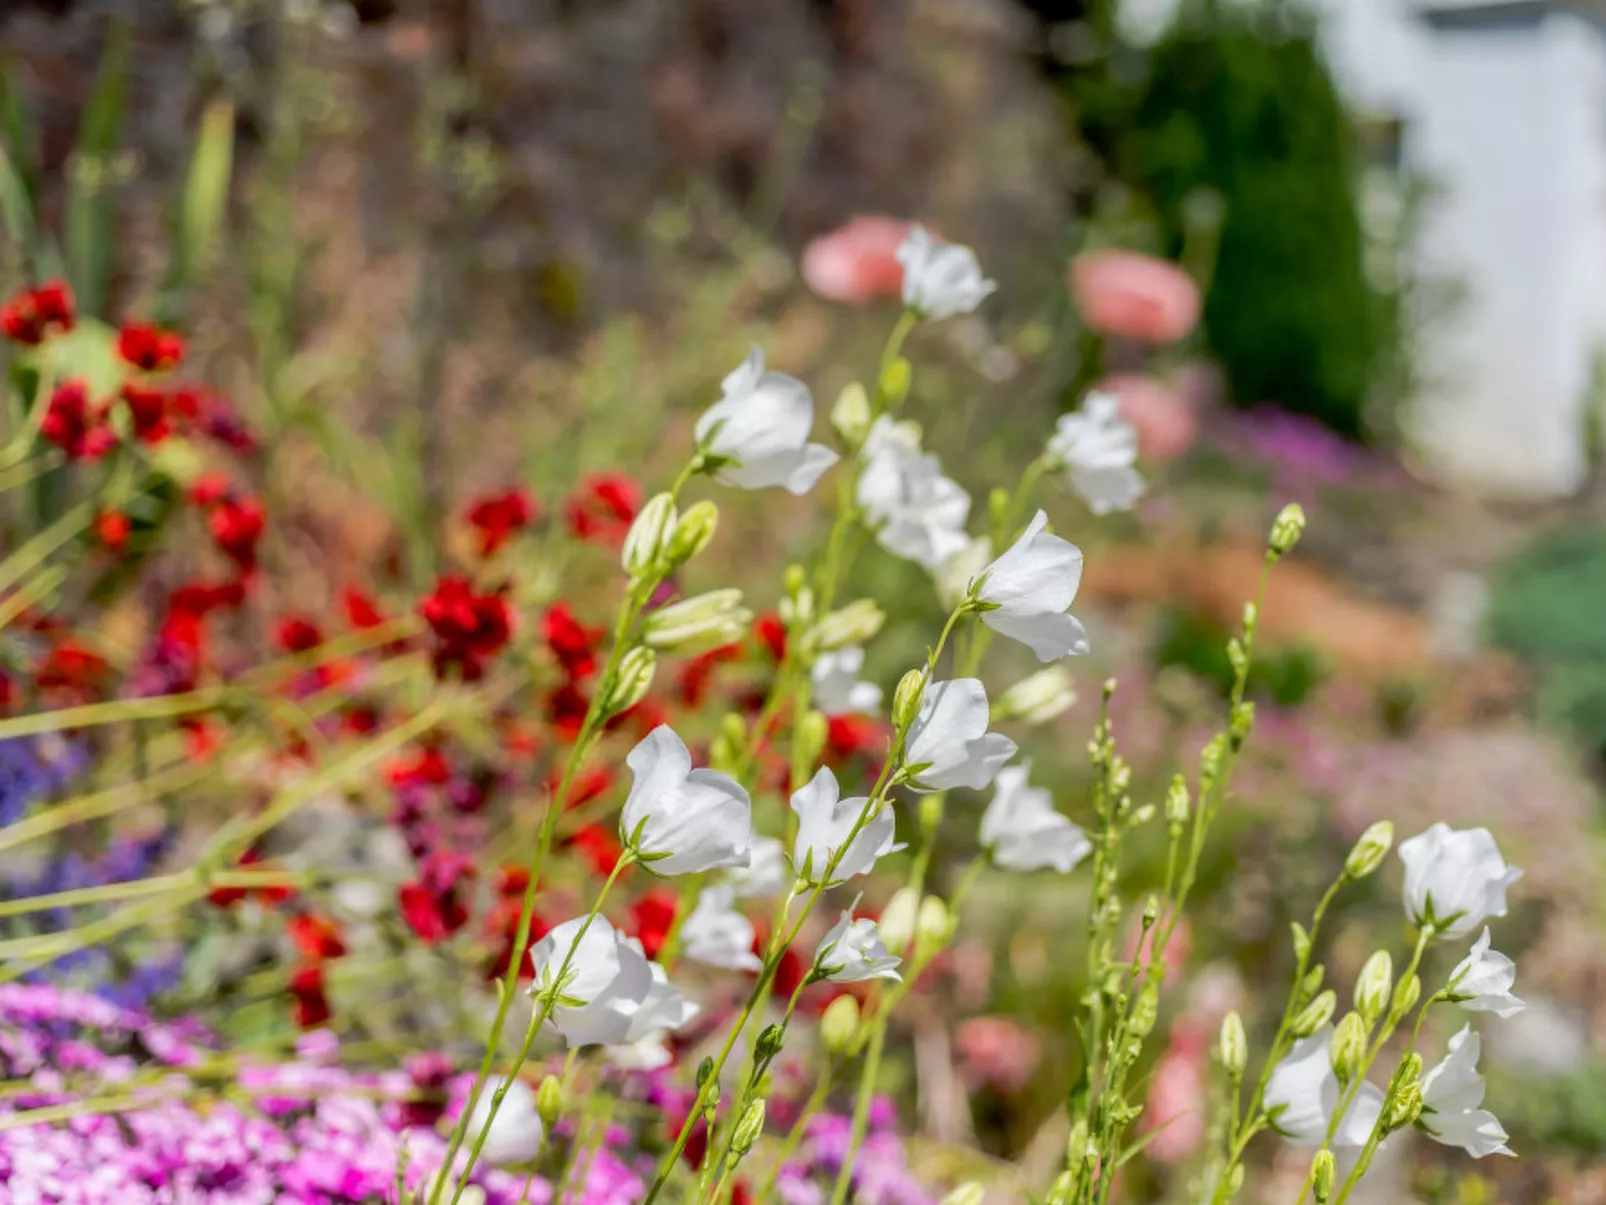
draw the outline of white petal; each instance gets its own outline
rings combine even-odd
[[[1085,655],[1090,647],[1085,629],[1079,620],[1068,614],[1050,612],[1021,615],[999,610],[983,612],[981,618],[983,622],[1001,634],[1023,643],[1043,662],[1051,662],[1072,655]]]

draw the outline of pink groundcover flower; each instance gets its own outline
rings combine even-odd
[[[828,300],[844,302],[865,302],[879,297],[900,295],[904,272],[895,254],[913,225],[910,221],[877,215],[860,215],[836,230],[812,240],[803,251],[800,267],[804,281],[813,292]]]
[[[1103,335],[1140,339],[1153,344],[1173,343],[1187,335],[1196,325],[1202,308],[1198,287],[1186,273],[1171,263],[1135,252],[1110,250],[1085,253],[1074,258],[1069,271],[1069,285],[1082,316],[1089,326]]]

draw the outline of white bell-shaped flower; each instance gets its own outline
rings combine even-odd
[[[1286,1056],[1274,1067],[1263,1100],[1272,1125],[1283,1136],[1300,1146],[1321,1146],[1342,1095],[1330,1052],[1333,1027],[1327,1024],[1308,1037],[1296,1041]],[[1363,1147],[1381,1113],[1385,1095],[1374,1084],[1362,1083],[1333,1138],[1334,1149]]]
[[[816,659],[812,672],[814,702],[817,709],[826,716],[872,713],[879,708],[883,693],[880,686],[860,680],[865,654],[861,646],[849,646],[821,654]]]
[[[984,277],[974,252],[969,247],[936,241],[925,228],[917,224],[912,227],[895,254],[904,271],[902,293],[904,303],[928,320],[940,320],[957,314],[973,312],[998,286]]]
[[[806,494],[838,457],[836,453],[823,445],[809,442],[814,420],[813,399],[805,383],[785,374],[765,371],[763,351],[755,347],[741,366],[724,378],[722,397],[696,421],[695,436],[705,451],[726,461],[714,470],[719,481],[748,490],[781,485],[795,495]]]
[[[750,859],[751,806],[748,794],[733,778],[708,768],[693,769],[691,755],[681,738],[667,725],[660,725],[638,744],[625,759],[634,777],[622,812],[620,830],[624,843],[639,853],[650,870],[661,875],[698,873],[723,867],[745,867]]]
[[[681,947],[686,957],[704,965],[731,970],[758,971],[763,963],[753,952],[755,933],[753,924],[734,907],[735,891],[728,883],[702,888],[692,911],[683,922],[680,933]]]
[[[630,1025],[622,1043],[609,1047],[608,1058],[614,1065],[631,1070],[651,1070],[667,1065],[673,1059],[666,1043],[667,1036],[692,1021],[701,1010],[671,983],[664,968],[658,962],[650,962],[651,986],[630,1019]],[[629,939],[633,948],[644,957],[639,941]]]
[[[1475,931],[1487,918],[1507,915],[1506,889],[1522,877],[1522,870],[1506,865],[1488,829],[1453,830],[1440,821],[1422,833],[1400,844],[1398,854],[1405,866],[1404,893],[1407,914],[1416,926],[1434,925],[1440,938],[1459,939]]]
[[[982,621],[999,633],[1026,644],[1041,661],[1048,662],[1089,651],[1086,633],[1080,622],[1066,613],[1079,588],[1083,562],[1082,552],[1066,540],[1046,532],[1047,516],[1040,509],[1017,541],[985,569],[978,597],[992,607],[980,613]]]
[[[1139,451],[1136,429],[1120,417],[1120,401],[1114,394],[1090,393],[1080,410],[1062,415],[1047,446],[1051,459],[1065,470],[1069,484],[1096,515],[1129,509],[1142,494],[1146,484],[1134,466]]]
[[[817,947],[814,962],[814,975],[836,982],[848,983],[876,979],[901,979],[897,967],[901,959],[889,953],[881,940],[875,923],[867,918],[854,918],[851,911],[844,911],[837,922],[822,938]]]
[[[746,866],[730,870],[727,880],[737,898],[774,899],[783,893],[793,881],[786,865],[784,845],[781,840],[754,833],[750,840],[751,862]]]
[[[1017,751],[1015,743],[1006,736],[988,731],[989,706],[985,688],[979,679],[963,678],[931,683],[925,689],[918,714],[909,731],[904,754],[905,765],[915,769],[909,785],[917,790],[935,791],[966,787],[983,790]]]
[[[1516,1015],[1528,1006],[1511,993],[1516,974],[1515,965],[1509,957],[1491,949],[1490,930],[1486,926],[1466,957],[1451,974],[1448,998],[1470,1011],[1490,1012],[1503,1019]]]
[[[829,879],[834,884],[868,872],[880,857],[904,848],[894,843],[895,820],[892,808],[886,804],[854,833],[869,797],[840,798],[840,788],[830,769],[823,766],[811,780],[791,796],[791,806],[799,821],[793,852],[793,865],[797,875],[813,883],[821,883],[834,858],[836,862]]]
[[[490,1119],[490,1127],[481,1150],[481,1157],[494,1164],[520,1163],[534,1160],[544,1139],[544,1127],[538,1112],[535,1092],[521,1079],[493,1079],[485,1084],[469,1118],[466,1133],[471,1136],[479,1135]],[[504,1083],[508,1088],[492,1120],[491,1115],[494,1094]]]
[[[550,1022],[572,1047],[625,1041],[637,1012],[654,986],[651,964],[631,941],[615,930],[604,917],[596,916],[588,922],[583,916],[560,924],[532,947],[530,957],[536,976],[530,992],[539,997],[555,989],[557,1001],[550,1014]]]
[[[971,502],[968,492],[943,474],[938,457],[921,451],[918,428],[882,417],[872,428],[863,449],[864,463],[855,494],[880,545],[889,552],[932,570],[971,544],[965,529]]]
[[[982,572],[993,559],[992,540],[984,536],[972,540],[967,538],[966,545],[948,556],[931,571],[938,599],[945,608],[952,610],[967,596],[971,582]]]
[[[1494,1115],[1481,1107],[1486,1085],[1476,1066],[1481,1046],[1479,1036],[1465,1027],[1449,1041],[1447,1057],[1423,1076],[1421,1083],[1423,1107],[1416,1125],[1436,1141],[1461,1148],[1474,1157],[1480,1158],[1492,1154],[1515,1154],[1506,1145],[1508,1136]]]
[[[1028,786],[1030,762],[1000,770],[995,780],[994,795],[982,817],[979,840],[997,865],[1008,870],[1027,871],[1050,868],[1062,873],[1069,872],[1093,849],[1083,830],[1055,809],[1049,790]]]

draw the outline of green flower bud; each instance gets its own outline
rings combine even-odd
[[[674,528],[665,553],[665,559],[669,569],[677,568],[696,556],[711,542],[718,525],[718,508],[712,501],[702,500],[689,507],[680,517]]]
[[[1389,1002],[1393,986],[1392,958],[1387,951],[1380,950],[1373,953],[1364,966],[1357,980],[1354,995],[1354,1005],[1369,1027],[1377,1022]]]
[[[732,1137],[732,1156],[737,1159],[744,1157],[756,1143],[761,1135],[764,1127],[766,1111],[765,1099],[759,1098],[750,1102],[737,1124]]]
[[[1157,984],[1151,981],[1145,985],[1133,1004],[1129,1025],[1129,1031],[1134,1037],[1143,1038],[1152,1030],[1157,1019],[1159,994]]]
[[[839,394],[830,413],[830,422],[844,443],[851,449],[857,449],[866,438],[872,422],[871,406],[865,388],[858,381],[846,385]]]
[[[906,886],[896,891],[883,910],[878,926],[881,939],[887,950],[900,956],[915,939],[917,923],[921,908],[920,895],[914,888]]]
[[[1384,1119],[1384,1133],[1390,1133],[1414,1124],[1420,1116],[1423,1108],[1423,1095],[1420,1083],[1412,1082],[1398,1090],[1393,1099],[1389,1102]]]
[[[934,954],[946,944],[952,934],[952,921],[947,907],[942,900],[934,896],[928,896],[920,904],[916,920],[915,937],[916,958],[925,959]]]
[[[1336,993],[1331,990],[1323,992],[1299,1013],[1292,1023],[1292,1031],[1297,1038],[1309,1037],[1330,1020],[1336,1007]]]
[[[919,714],[926,684],[926,671],[914,668],[904,675],[895,690],[892,707],[892,720],[900,730],[907,731]]]
[[[928,835],[935,833],[940,826],[945,808],[945,797],[941,792],[920,796],[918,808],[918,817],[922,832]]]
[[[676,651],[687,651],[700,647],[713,647],[734,642],[745,634],[752,620],[752,613],[742,606],[742,594],[739,589],[728,588],[713,591],[663,607],[649,614],[643,628],[643,642],[654,648]]]
[[[678,523],[678,513],[672,496],[667,493],[658,493],[645,504],[630,527],[621,551],[621,565],[632,580],[643,577],[667,558],[670,544]]]
[[[563,1096],[561,1083],[555,1075],[549,1074],[541,1081],[536,1098],[537,1111],[548,1135],[552,1134],[557,1123],[561,1118],[563,1107]]]
[[[1320,1205],[1325,1205],[1332,1195],[1336,1178],[1336,1162],[1332,1151],[1324,1149],[1318,1152],[1313,1161],[1310,1173],[1316,1202]]]
[[[1165,813],[1168,823],[1172,825],[1182,825],[1188,821],[1191,809],[1191,802],[1188,787],[1185,779],[1181,773],[1174,775],[1168,788],[1165,803]]]
[[[1395,984],[1391,1011],[1401,1017],[1414,1009],[1420,998],[1422,989],[1420,975],[1413,974]]]
[[[1244,701],[1233,707],[1229,725],[1229,741],[1231,748],[1235,751],[1241,748],[1252,728],[1255,715],[1255,704],[1250,701]]]
[[[1373,824],[1363,833],[1347,857],[1344,868],[1345,875],[1351,879],[1358,879],[1367,876],[1377,869],[1392,846],[1394,831],[1392,822],[1384,820]]]
[[[603,702],[603,713],[610,716],[616,715],[638,704],[649,690],[655,674],[656,658],[651,648],[638,646],[629,650],[620,661],[617,673]]]
[[[1358,1076],[1365,1061],[1368,1031],[1367,1023],[1358,1012],[1353,1011],[1345,1014],[1336,1027],[1330,1043],[1330,1057],[1341,1087],[1347,1085]]]
[[[1015,720],[1034,725],[1045,723],[1055,718],[1074,705],[1077,697],[1069,670],[1056,663],[1016,683],[995,700],[992,710],[993,719],[1001,721]]]
[[[1306,929],[1297,922],[1291,922],[1292,941],[1296,958],[1302,963],[1308,960],[1311,950],[1311,939]]]
[[[1220,1031],[1218,1051],[1221,1062],[1230,1077],[1235,1083],[1241,1079],[1247,1066],[1248,1051],[1246,1034],[1240,1015],[1235,1011],[1230,1011],[1223,1020]]]
[[[1291,502],[1282,508],[1272,526],[1268,542],[1267,559],[1274,563],[1290,552],[1297,546],[1306,524],[1306,518],[1301,505]]]
[[[799,743],[798,755],[805,765],[813,765],[818,759],[828,737],[829,723],[827,717],[817,710],[811,709],[804,713],[797,723],[794,739]]]
[[[968,1181],[956,1187],[941,1199],[940,1205],[982,1205],[986,1195],[984,1187],[980,1183],[973,1181]]]
[[[889,408],[899,406],[909,393],[912,382],[912,366],[906,358],[899,356],[888,362],[879,377],[879,390]]]
[[[739,713],[729,712],[722,717],[718,731],[711,742],[709,759],[711,768],[726,773],[735,773],[740,767],[746,743],[746,722]]]
[[[852,645],[865,644],[879,632],[885,620],[885,613],[871,600],[861,598],[822,617],[811,633],[812,644],[821,651],[831,651]]]
[[[1414,1082],[1420,1079],[1423,1068],[1423,1061],[1419,1053],[1413,1051],[1402,1061],[1399,1073],[1399,1083],[1407,1083]]]
[[[847,1052],[855,1042],[858,1034],[860,1018],[860,1009],[856,998],[844,995],[837,998],[827,1007],[820,1020],[820,1034],[822,1042],[829,1053],[839,1055]],[[885,924],[883,919],[882,928],[884,934]],[[888,949],[895,948],[888,942]]]
[[[1242,1163],[1234,1163],[1228,1175],[1228,1195],[1229,1199],[1241,1190],[1245,1177],[1245,1169]]]

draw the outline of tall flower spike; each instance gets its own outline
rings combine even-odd
[[[587,925],[584,917],[561,923],[531,949],[530,960],[535,972],[532,995],[555,992],[557,1002],[551,1011],[550,1022],[571,1047],[625,1042],[636,1014],[652,989],[654,980],[650,965],[638,948],[599,915]],[[567,957],[569,966],[560,983],[557,979]]]
[[[686,957],[703,965],[732,970],[757,971],[763,964],[753,952],[755,933],[752,922],[734,908],[735,891],[729,884],[706,887],[699,893],[695,906],[682,925],[680,940]]]
[[[658,726],[631,751],[626,760],[634,778],[621,815],[621,837],[657,875],[696,873],[726,867],[745,867],[750,860],[751,804],[747,792],[730,777],[710,769],[693,769],[691,755],[681,738],[667,725]]]
[[[1407,914],[1416,926],[1435,925],[1441,938],[1456,940],[1474,932],[1487,918],[1507,915],[1506,889],[1522,877],[1522,870],[1506,865],[1488,829],[1453,830],[1440,821],[1422,833],[1400,844],[1398,854],[1405,867],[1404,895]]]
[[[1492,1154],[1515,1154],[1506,1145],[1508,1136],[1494,1115],[1481,1107],[1485,1091],[1485,1081],[1476,1068],[1481,1045],[1478,1035],[1465,1027],[1450,1040],[1445,1059],[1425,1074],[1421,1082],[1422,1109],[1417,1126],[1440,1143],[1460,1147],[1476,1159]]]
[[[1062,873],[1070,872],[1091,850],[1092,846],[1082,829],[1054,809],[1050,791],[1028,786],[1030,762],[1000,770],[995,781],[995,793],[982,818],[979,839],[999,867],[1022,872],[1050,868]]]
[[[838,457],[832,449],[808,441],[814,418],[812,397],[805,383],[785,374],[765,371],[763,352],[755,346],[743,364],[724,379],[722,398],[700,416],[694,431],[701,447],[721,461],[714,474],[723,483],[747,489],[782,486],[795,495],[806,494]]]
[[[1080,410],[1060,416],[1047,448],[1051,459],[1065,470],[1068,483],[1096,515],[1129,509],[1142,494],[1146,484],[1134,467],[1138,453],[1137,430],[1121,418],[1119,398],[1109,393],[1093,393],[1088,396]]]
[[[859,982],[871,979],[901,979],[897,967],[901,959],[890,954],[880,939],[875,923],[867,918],[855,919],[851,911],[844,911],[837,922],[820,940],[814,960],[814,974],[818,977],[841,983]]]
[[[988,731],[989,707],[984,686],[978,678],[962,678],[929,684],[924,693],[918,715],[909,730],[904,761],[914,770],[909,784],[915,790],[942,791],[964,786],[973,789],[984,789],[1018,750],[1014,742],[1004,735]]]
[[[923,226],[914,225],[897,251],[897,259],[903,268],[902,296],[904,304],[929,320],[941,320],[958,314],[973,312],[998,286],[983,276],[974,252],[969,247],[936,241]]]
[[[1490,930],[1486,926],[1466,958],[1457,966],[1451,976],[1448,998],[1470,1011],[1491,1012],[1504,1020],[1526,1009],[1526,1003],[1510,993],[1515,981],[1515,966],[1511,959],[1491,948]]]
[[[981,614],[982,621],[999,633],[1026,644],[1041,661],[1048,662],[1089,651],[1086,633],[1081,623],[1066,613],[1079,588],[1083,562],[1081,550],[1061,538],[1046,532],[1047,516],[1040,509],[1017,541],[984,570],[978,597],[990,607]]]
[[[868,801],[868,797],[839,798],[840,787],[831,771],[823,766],[811,781],[791,796],[791,808],[798,817],[798,829],[792,855],[795,873],[817,883],[822,880],[833,858],[842,850],[830,880],[835,884],[869,871],[880,857],[903,847],[894,843],[895,819],[891,806],[885,806],[861,827],[849,843],[849,836]]]

